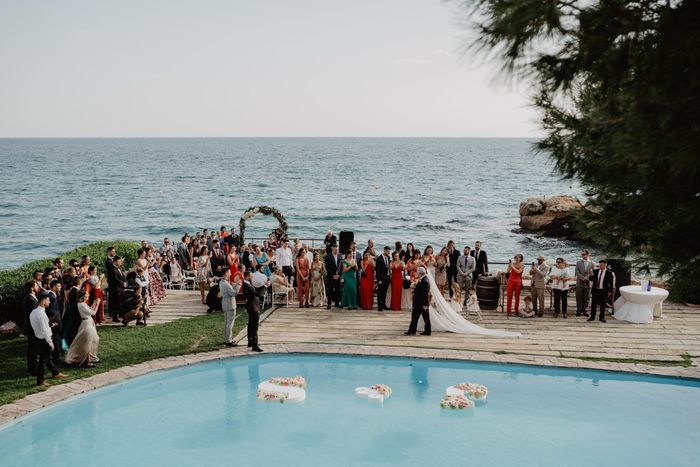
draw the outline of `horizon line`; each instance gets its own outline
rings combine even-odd
[[[369,139],[373,138],[396,139],[404,139],[408,138],[423,139],[437,139],[441,138],[460,139],[477,139],[481,138],[504,139],[534,139],[543,137],[534,135],[528,136],[424,136],[261,136],[256,136],[0,136],[0,140],[15,139],[206,139],[310,139],[321,139],[325,138],[330,139]]]

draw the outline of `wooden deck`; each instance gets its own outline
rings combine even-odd
[[[444,349],[553,357],[593,358],[614,361],[620,360],[651,361],[676,365],[687,364],[690,357],[700,357],[700,311],[669,303],[664,310],[664,317],[649,324],[631,324],[608,317],[607,323],[587,322],[585,317],[554,318],[549,311],[541,318],[522,319],[513,317],[506,319],[505,314],[494,311],[483,311],[483,321],[477,323],[488,328],[497,328],[521,332],[521,338],[504,338],[436,332],[429,336],[404,336],[410,320],[410,312],[362,310],[280,308],[274,311],[261,326],[259,334],[261,344],[302,344],[313,343],[351,346],[366,346],[420,349]]]
[[[148,325],[154,325],[167,323],[178,319],[189,318],[206,314],[208,307],[201,304],[201,299],[198,291],[184,290],[167,290],[167,296],[156,305],[151,308],[151,315],[147,321]],[[117,325],[122,326],[121,322],[117,323],[112,322],[106,310],[106,319],[101,326],[110,325]]]

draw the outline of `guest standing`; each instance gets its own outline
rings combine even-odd
[[[340,307],[340,282],[342,271],[342,259],[338,251],[338,245],[333,245],[331,254],[326,255],[325,262],[326,275],[326,282],[327,309],[331,308],[332,301],[336,307]]]
[[[85,291],[81,291],[78,296],[78,310],[81,320],[78,332],[70,346],[66,355],[65,360],[67,364],[84,365],[88,367],[94,367],[99,360],[97,354],[99,339],[93,318],[96,313],[100,303],[100,299],[96,300],[92,307],[88,305],[89,294]]]
[[[476,260],[470,254],[470,247],[466,245],[463,251],[465,253],[458,258],[457,271],[457,278],[464,300],[464,304],[467,305],[468,297],[469,293],[467,292],[471,289],[473,274],[476,268]]]
[[[55,279],[50,282],[50,289],[48,293],[50,302],[47,311],[52,332],[52,336],[54,348],[52,352],[53,360],[57,362],[59,359],[61,351],[61,337],[62,331],[61,312],[62,308],[60,299],[62,287],[60,280]]]
[[[337,238],[330,229],[327,232],[326,236],[324,239],[324,243],[326,251],[326,254],[330,254],[332,253],[332,249],[337,243]]]
[[[415,251],[415,246],[410,241],[406,246],[406,250],[404,254],[401,258],[402,261],[407,264],[411,259],[413,259]]]
[[[375,262],[370,252],[366,250],[363,255],[363,258],[361,262],[360,296],[360,307],[364,309],[370,310],[373,308],[374,298],[374,278]]]
[[[37,292],[39,289],[34,281],[30,281],[24,284],[24,295],[22,299],[23,327],[23,333],[28,337],[27,348],[27,367],[28,371],[31,375],[35,375],[37,362],[37,347],[33,330],[30,320],[31,313],[37,308],[38,304]]]
[[[422,262],[424,266],[431,274],[435,279],[436,267],[436,262],[435,258],[433,254],[433,248],[431,245],[427,245],[423,253]]]
[[[426,275],[426,271],[424,267],[419,267],[417,270],[418,281],[414,289],[412,308],[412,317],[408,331],[403,334],[415,336],[417,328],[418,320],[421,316],[424,321],[424,332],[420,333],[423,335],[431,335],[431,324],[429,314],[430,292],[430,286]]]
[[[309,308],[310,306],[309,302],[310,286],[310,265],[308,260],[306,257],[306,253],[302,247],[298,251],[296,259],[296,269],[297,273],[296,276],[297,292],[300,308],[304,307]]]
[[[545,306],[544,303],[546,279],[549,272],[549,268],[546,263],[544,256],[540,255],[537,259],[537,263],[533,263],[530,270],[531,280],[531,300],[535,314],[539,317],[543,316]]]
[[[197,263],[196,278],[199,285],[200,296],[202,304],[206,304],[205,291],[209,277],[212,271],[208,249],[206,246],[202,246],[197,259]]]
[[[402,244],[400,241],[396,241],[398,242],[395,242],[395,248],[394,252],[398,253],[399,255],[399,259],[404,262],[405,252],[403,249]],[[392,254],[392,259],[393,257],[393,252]]]
[[[230,276],[232,281],[238,274],[240,258],[237,253],[236,248],[233,244],[229,244],[229,252],[226,258],[227,260],[227,264],[229,268],[231,274]]]
[[[587,321],[594,321],[596,316],[597,308],[601,308],[599,317],[600,321],[605,323],[605,309],[607,299],[613,297],[614,280],[612,271],[607,270],[607,260],[599,260],[599,268],[595,270],[591,276],[592,284],[592,290],[591,313]]]
[[[49,303],[49,296],[43,292],[37,298],[37,307],[29,314],[29,321],[31,329],[32,341],[35,347],[35,352],[39,357],[35,372],[36,376],[36,384],[40,386],[46,385],[44,378],[44,370],[45,364],[50,369],[53,378],[63,378],[67,375],[62,374],[54,363],[51,354],[54,349],[51,330],[48,317],[45,310]]]
[[[561,310],[563,318],[567,318],[567,303],[570,275],[569,277],[568,264],[560,257],[556,259],[555,266],[550,273],[550,276],[552,280],[552,287],[554,298],[554,317],[558,317]]]
[[[377,256],[374,246],[375,244],[373,240],[369,238],[367,247],[364,251],[363,254],[364,256],[364,253],[369,253],[373,260],[376,260]]]
[[[322,306],[326,300],[324,278],[324,265],[320,260],[320,255],[315,252],[311,263],[311,273],[310,296],[311,305],[314,307],[318,307]]]
[[[233,331],[236,315],[236,297],[241,287],[241,281],[240,277],[236,277],[231,285],[231,274],[229,269],[224,270],[222,279],[219,283],[219,295],[221,299],[223,314],[224,312],[224,333],[225,345],[228,347],[233,347],[237,345],[233,340]]]
[[[387,290],[390,284],[391,278],[390,261],[391,263],[390,254],[390,247],[385,246],[382,255],[377,258],[375,272],[377,283],[377,293],[378,311],[383,311],[386,305],[386,298]]]
[[[77,276],[73,278],[73,282],[71,287],[67,293],[67,297],[66,306],[64,310],[64,314],[62,318],[63,326],[62,345],[65,345],[64,349],[69,347],[78,331],[81,321],[78,310],[78,294],[83,283],[83,279]]]
[[[247,270],[244,274],[243,290],[246,300],[246,307],[248,315],[248,327],[247,331],[248,341],[248,346],[252,348],[253,351],[262,352],[262,350],[258,344],[258,334],[260,307],[260,298],[258,293],[251,283],[252,277],[252,272]]]
[[[89,278],[90,289],[88,301],[88,305],[92,307],[95,303],[99,303],[96,312],[93,316],[93,319],[96,325],[100,325],[104,320],[104,293],[101,286],[101,281],[99,277],[94,275]]]
[[[390,265],[391,275],[391,311],[401,311],[402,307],[403,281],[403,275],[405,268],[404,264],[401,260],[398,252],[394,252]]]
[[[522,275],[524,271],[523,256],[522,254],[516,254],[514,257],[515,262],[509,260],[509,265],[506,272],[510,273],[507,284],[507,317],[510,316],[512,309],[512,298],[515,298],[515,314],[519,310],[520,304],[520,293],[522,289]]]
[[[415,284],[418,280],[418,268],[422,265],[422,261],[421,257],[420,252],[416,250],[413,255],[413,258],[409,260],[406,264],[405,270],[408,274],[410,278],[412,283]]]
[[[589,303],[591,287],[590,278],[594,270],[594,263],[590,259],[590,254],[589,250],[585,249],[581,251],[581,259],[577,261],[575,269],[576,285],[575,293],[576,295],[576,316],[588,316],[587,308]]]
[[[343,281],[341,301],[341,307],[351,309],[356,309],[358,304],[357,270],[358,266],[351,250],[349,250],[343,262]]]
[[[218,241],[213,241],[209,263],[214,277],[222,277],[227,265],[226,259]]]
[[[288,242],[286,239],[282,242],[282,246],[278,248],[275,252],[275,261],[278,266],[282,266],[285,275],[290,283],[292,283],[293,271],[293,255]]]
[[[457,281],[457,266],[460,253],[455,247],[455,241],[449,240],[447,244],[449,263],[447,269],[448,289],[450,298],[453,296],[453,292],[452,288],[453,282]]]
[[[262,266],[262,271],[265,275],[269,277],[271,275],[271,271],[269,266],[270,260],[265,252],[261,248],[260,246],[256,245],[254,248],[254,253],[252,256],[252,263],[257,267]]]
[[[488,262],[487,255],[486,251],[481,249],[481,241],[475,242],[475,247],[471,254],[475,259],[476,265],[475,270],[473,274],[472,283],[476,283],[479,276],[488,273]]]
[[[444,295],[447,284],[447,270],[450,264],[449,256],[449,252],[447,248],[443,247],[440,252],[440,253],[435,259],[435,275],[434,279],[442,295]]]
[[[126,284],[126,279],[123,271],[121,267],[123,260],[120,256],[115,256],[113,262],[113,267],[111,271],[111,281],[108,274],[109,310],[113,322],[119,322],[119,317],[121,314],[121,304]]]
[[[91,258],[87,255],[83,255],[81,258],[81,264],[80,262],[79,272],[80,276],[84,279],[88,279],[89,278],[89,274],[88,269],[91,263]]]

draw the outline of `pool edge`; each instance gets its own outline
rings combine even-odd
[[[599,370],[620,373],[641,374],[700,381],[700,367],[659,367],[638,364],[580,360],[575,358],[516,354],[497,354],[490,352],[467,351],[446,349],[438,349],[386,347],[381,348],[371,345],[349,345],[306,343],[265,345],[265,354],[316,354],[422,358],[427,359],[458,360],[488,363],[511,364],[591,370]],[[211,361],[245,356],[262,355],[242,347],[233,347],[208,352],[161,358],[116,369],[67,383],[49,387],[46,391],[36,393],[0,406],[0,428],[17,418],[75,396],[157,371]]]

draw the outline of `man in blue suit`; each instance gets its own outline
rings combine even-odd
[[[336,307],[340,308],[340,280],[342,273],[342,258],[339,254],[339,250],[338,245],[333,245],[330,253],[325,256],[325,267],[327,274],[325,283],[327,300],[327,309],[331,309],[331,303],[334,302]]]

